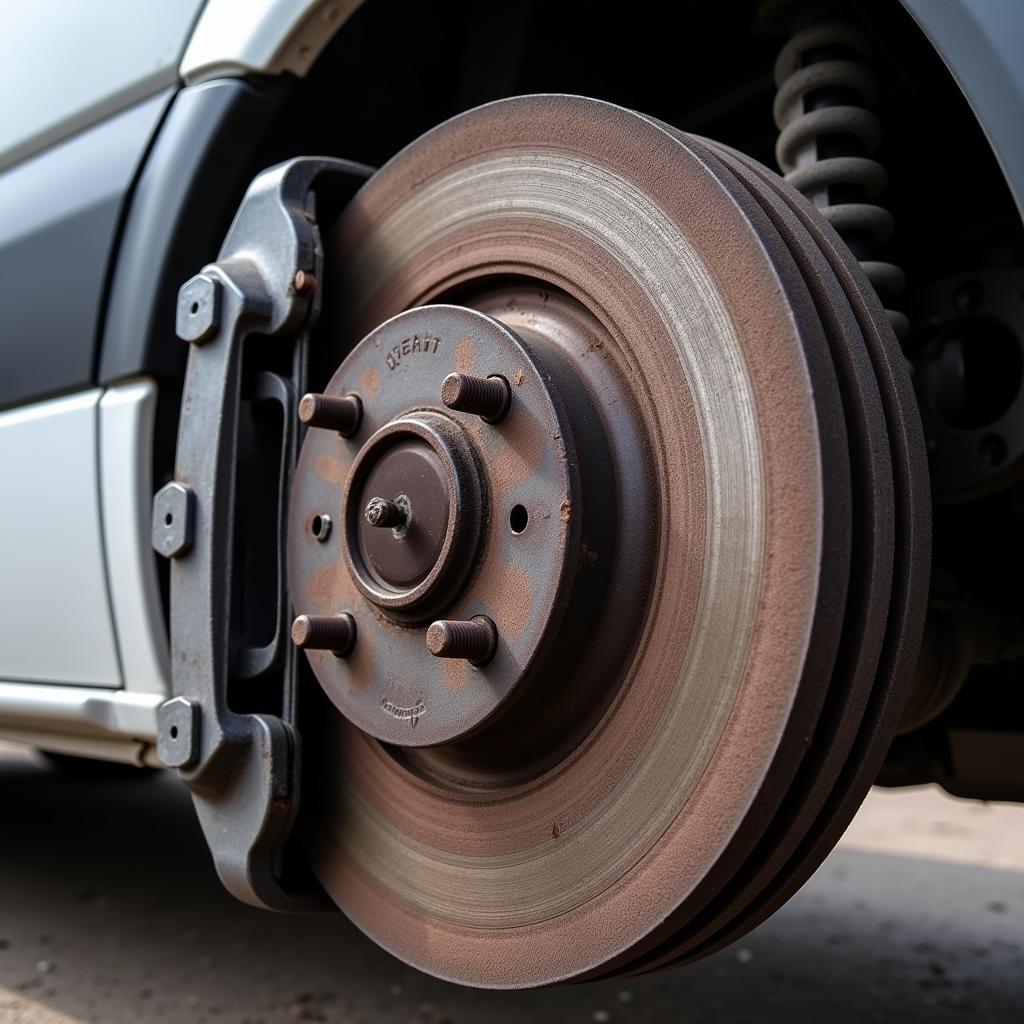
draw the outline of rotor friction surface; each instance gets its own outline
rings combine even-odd
[[[656,495],[658,514],[644,540],[650,558],[642,620],[624,663],[587,669],[608,691],[602,714],[572,751],[512,784],[481,762],[473,776],[455,776],[390,750],[327,710],[307,742],[308,850],[318,876],[338,905],[370,936],[411,965],[463,984],[522,988],[665,963],[743,922],[765,888],[795,858],[784,839],[811,834],[852,755],[809,761],[808,744],[821,720],[863,762],[885,735],[882,725],[864,750],[857,723],[890,682],[874,682],[885,630],[894,541],[889,433],[856,304],[839,284],[815,285],[830,264],[787,204],[694,142],[640,115],[597,101],[551,95],[502,101],[458,117],[415,142],[370,180],[343,215],[328,251],[350,319],[343,332],[353,340],[405,308],[467,295],[483,310],[538,341],[538,351],[572,366],[598,404],[627,393],[636,431],[635,453]],[[546,653],[523,670],[556,705],[562,680]],[[607,500],[628,511],[630,484],[624,469],[604,484]],[[595,325],[585,344],[558,311],[584,309]],[[774,825],[782,854],[758,874]],[[513,718],[526,759],[534,755],[522,719]],[[587,553],[629,573],[612,551]]]

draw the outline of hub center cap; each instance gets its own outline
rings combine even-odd
[[[345,557],[351,576],[364,597],[398,617],[423,616],[443,605],[466,575],[475,555],[483,512],[483,495],[476,457],[464,429],[447,415],[421,410],[391,421],[366,442],[353,464],[343,500],[346,529]]]

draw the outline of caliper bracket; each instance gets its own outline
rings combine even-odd
[[[180,288],[177,309],[177,334],[191,344],[180,416],[174,479],[153,498],[153,545],[172,560],[170,631],[174,696],[159,711],[158,754],[188,785],[221,880],[236,897],[252,905],[283,911],[328,909],[328,900],[310,879],[292,880],[284,852],[299,808],[299,738],[295,727],[297,656],[287,638],[288,599],[283,558],[287,495],[297,453],[294,401],[304,391],[310,332],[319,314],[323,255],[316,215],[318,195],[344,202],[372,171],[363,165],[330,158],[298,158],[263,171],[250,185],[216,260]],[[284,410],[276,509],[276,594],[265,595],[276,616],[270,642],[256,646],[241,644],[240,605],[235,588],[238,506],[238,475],[244,358],[249,402],[278,403]],[[265,710],[233,709],[229,695],[258,677]],[[257,336],[279,342],[254,349],[246,343]]]

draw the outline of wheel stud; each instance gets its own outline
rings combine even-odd
[[[350,653],[354,645],[356,636],[356,625],[353,616],[347,613],[331,616],[319,615],[300,615],[294,620],[291,631],[292,642],[298,647],[307,650],[329,650],[341,658]]]
[[[298,405],[298,416],[301,422],[309,427],[335,430],[344,437],[352,436],[359,428],[362,418],[362,404],[357,395],[349,394],[339,398],[320,394],[309,393],[303,396]]]
[[[477,415],[490,423],[498,423],[507,413],[511,403],[511,390],[507,381],[501,376],[480,377],[456,373],[452,373],[445,378],[441,387],[441,398],[444,405],[453,410]]]
[[[364,510],[364,518],[370,526],[381,528],[400,528],[407,525],[409,518],[409,507],[400,501],[393,501],[375,495],[367,504]]]
[[[485,616],[476,616],[470,620],[438,620],[431,624],[426,633],[426,645],[431,654],[438,657],[465,659],[476,665],[482,665],[491,659],[495,652],[497,641],[497,631],[493,622]]]

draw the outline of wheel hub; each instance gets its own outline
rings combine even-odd
[[[341,364],[320,399],[359,400],[363,419],[347,437],[327,425],[307,431],[293,485],[289,558],[295,611],[312,616],[350,615],[357,637],[344,658],[329,650],[307,650],[317,681],[342,713],[365,732],[391,744],[414,747],[451,743],[476,731],[520,690],[559,624],[580,562],[580,486],[572,423],[553,378],[533,345],[489,315],[456,306],[427,306],[400,314],[370,333]],[[494,625],[488,658],[460,656],[458,645],[430,643],[429,626],[441,614],[452,624],[483,620]],[[338,519],[343,528],[322,539],[313,527],[326,516]]]

